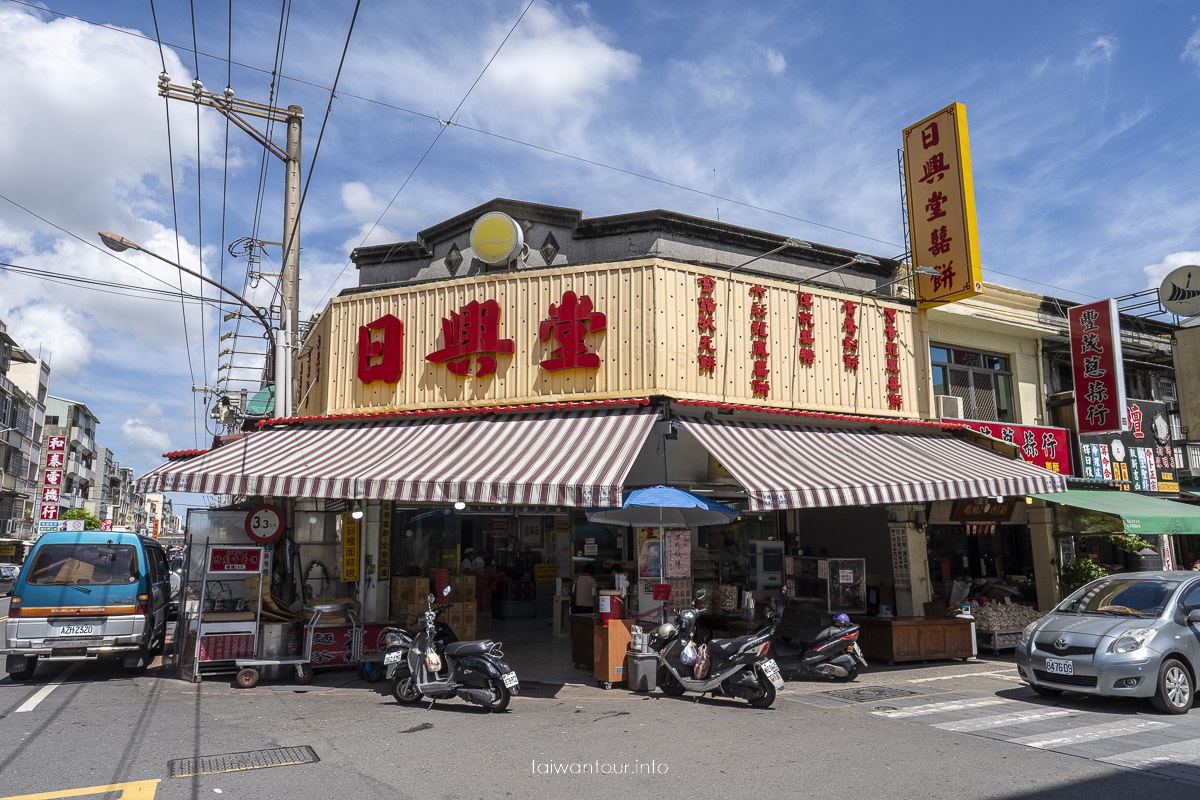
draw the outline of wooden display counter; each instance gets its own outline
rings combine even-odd
[[[860,626],[859,645],[867,657],[893,664],[897,662],[962,658],[967,659],[973,655],[970,620],[951,618],[928,617],[883,618],[857,615],[850,619]]]

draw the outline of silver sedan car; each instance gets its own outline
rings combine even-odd
[[[1060,696],[1064,691],[1106,696],[1148,698],[1163,713],[1184,714],[1192,707],[1200,662],[1200,574],[1190,571],[1120,573],[1098,579],[1073,592],[1047,615],[1024,629],[1017,647],[1016,659],[1021,678],[1042,696]]]

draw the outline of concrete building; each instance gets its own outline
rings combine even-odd
[[[97,452],[96,431],[99,421],[86,405],[77,401],[50,395],[46,404],[46,416],[42,445],[46,456],[40,465],[38,485],[43,494],[38,519],[43,522],[53,521],[69,508],[84,508],[96,488],[97,476],[95,465]],[[57,506],[61,512],[49,512],[47,506]]]
[[[40,456],[40,439],[49,372],[49,367],[18,346],[8,334],[4,323],[0,321],[0,538],[27,540],[33,538],[35,527],[33,520],[36,480],[36,469]]]

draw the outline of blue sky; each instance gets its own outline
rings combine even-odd
[[[889,257],[903,252],[897,151],[902,128],[957,100],[968,110],[984,279],[1081,302],[1155,287],[1172,267],[1200,261],[1200,209],[1193,177],[1200,173],[1200,19],[1192,3],[1062,2],[957,3],[841,2],[362,2],[331,104],[354,4],[294,0],[274,103],[303,107],[302,315],[307,317],[356,278],[347,254],[357,245],[411,239],[417,231],[497,196],[581,209],[588,217],[661,208]],[[20,344],[51,359],[53,393],[84,401],[102,419],[98,439],[140,473],[157,464],[162,451],[208,445],[207,415],[190,386],[216,383],[221,314],[160,295],[100,293],[77,278],[179,291],[177,273],[145,256],[114,257],[99,247],[94,231],[113,230],[267,303],[271,282],[245,286],[245,262],[224,252],[229,241],[252,234],[280,240],[283,172],[270,160],[260,189],[261,148],[214,113],[172,101],[169,114],[154,85],[164,60],[173,83],[188,84],[197,76],[214,92],[230,82],[239,98],[268,101],[282,3],[237,2],[231,31],[226,3],[201,3],[194,26],[187,3],[53,2],[45,6],[0,1],[0,263],[70,275],[65,283],[0,268],[0,317]],[[238,350],[257,347],[243,322]]]

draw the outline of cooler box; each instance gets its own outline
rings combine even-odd
[[[599,607],[600,625],[607,626],[610,620],[619,620],[623,618],[623,599],[620,591],[610,590],[604,590],[599,592]]]

